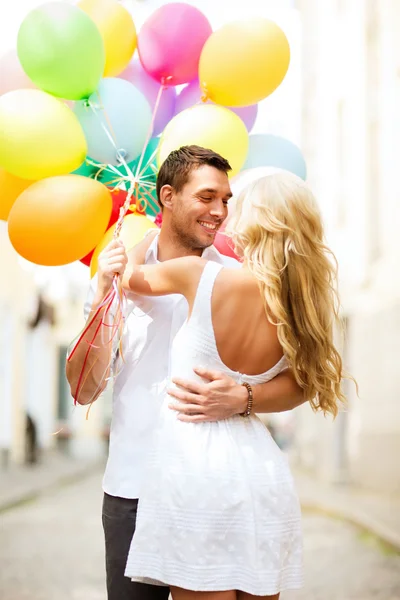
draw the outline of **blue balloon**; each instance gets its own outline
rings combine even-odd
[[[74,111],[83,129],[88,145],[88,155],[99,163],[117,165],[121,164],[119,153],[123,156],[126,163],[131,162],[141,154],[151,123],[152,113],[149,103],[141,92],[130,83],[125,80],[116,78],[105,78],[100,83],[97,91],[92,94],[88,101],[75,102]]]
[[[245,164],[243,170],[260,167],[269,166],[286,170],[291,172],[305,180],[307,173],[305,160],[299,148],[289,140],[278,136],[267,134],[249,135],[249,150],[247,159]]]

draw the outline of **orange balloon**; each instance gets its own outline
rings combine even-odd
[[[143,239],[145,235],[150,229],[154,228],[158,229],[157,225],[145,216],[138,214],[128,214],[124,219],[120,234],[120,238],[128,251]],[[115,228],[115,224],[109,228],[96,248],[92,258],[90,268],[92,277],[96,274],[98,267],[98,256],[102,251],[112,240]]]
[[[10,240],[16,251],[27,260],[40,265],[55,266],[70,263],[81,258],[99,243],[107,227],[112,208],[111,191],[98,181],[81,176],[71,174],[47,178],[34,183],[18,197],[9,214],[8,227]]]
[[[29,180],[21,179],[9,173],[0,167],[0,220],[7,220],[12,206],[19,195],[28,187],[34,183],[33,181]]]

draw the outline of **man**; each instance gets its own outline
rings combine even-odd
[[[158,412],[167,384],[171,342],[187,316],[187,303],[180,295],[155,298],[130,298],[130,312],[127,318],[122,341],[124,361],[118,360],[119,371],[114,384],[114,397],[109,456],[103,483],[104,493],[103,518],[106,546],[107,587],[109,600],[155,600],[168,598],[167,588],[134,583],[123,576],[129,547],[134,531],[137,505],[146,457]],[[188,255],[198,255],[231,267],[240,265],[232,259],[220,255],[212,245],[217,231],[227,216],[227,207],[231,192],[228,179],[229,163],[215,152],[195,146],[187,146],[171,153],[160,169],[157,181],[157,193],[163,212],[163,220],[160,233],[153,241],[146,257],[147,264]],[[121,244],[114,241],[99,256],[98,278],[93,280],[85,314],[95,317],[86,335],[87,342],[92,344],[92,359],[77,401],[84,404],[93,400],[105,386],[104,376],[109,360],[109,345],[110,329],[102,302],[111,288],[114,273],[123,274],[128,258],[121,259]],[[178,418],[187,421],[220,420],[247,411],[248,391],[223,373],[205,371],[200,365],[196,372],[204,378],[204,384],[187,381],[176,381],[180,389],[171,390],[171,409],[178,411]],[[289,410],[303,402],[303,395],[290,372],[285,372],[270,382],[254,387],[254,411],[259,412],[274,412]],[[87,351],[87,344],[82,344],[67,365],[67,374],[74,396]],[[128,259],[134,261],[134,250]]]

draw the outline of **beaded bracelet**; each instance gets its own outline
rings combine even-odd
[[[248,399],[247,406],[246,410],[242,413],[241,412],[241,416],[245,417],[249,417],[251,414],[252,409],[253,405],[253,391],[251,386],[247,382],[243,382],[242,385],[247,388],[248,395]]]

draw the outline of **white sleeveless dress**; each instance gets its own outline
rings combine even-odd
[[[302,586],[302,540],[300,507],[287,460],[257,415],[246,418],[239,415],[218,422],[186,423],[179,421],[175,412],[167,407],[171,397],[166,397],[162,406],[147,467],[146,480],[139,499],[136,530],[130,547],[125,574],[134,581],[160,585],[169,585],[197,591],[239,590],[255,595],[272,595],[286,589],[295,589]],[[204,366],[227,373],[239,383],[259,384],[270,380],[286,367],[284,359],[266,373],[250,376],[233,371],[224,365],[217,350],[211,315],[211,299],[214,282],[222,266],[211,261],[206,264],[200,280],[191,316],[177,335],[172,346],[170,375],[194,380],[193,366]]]

